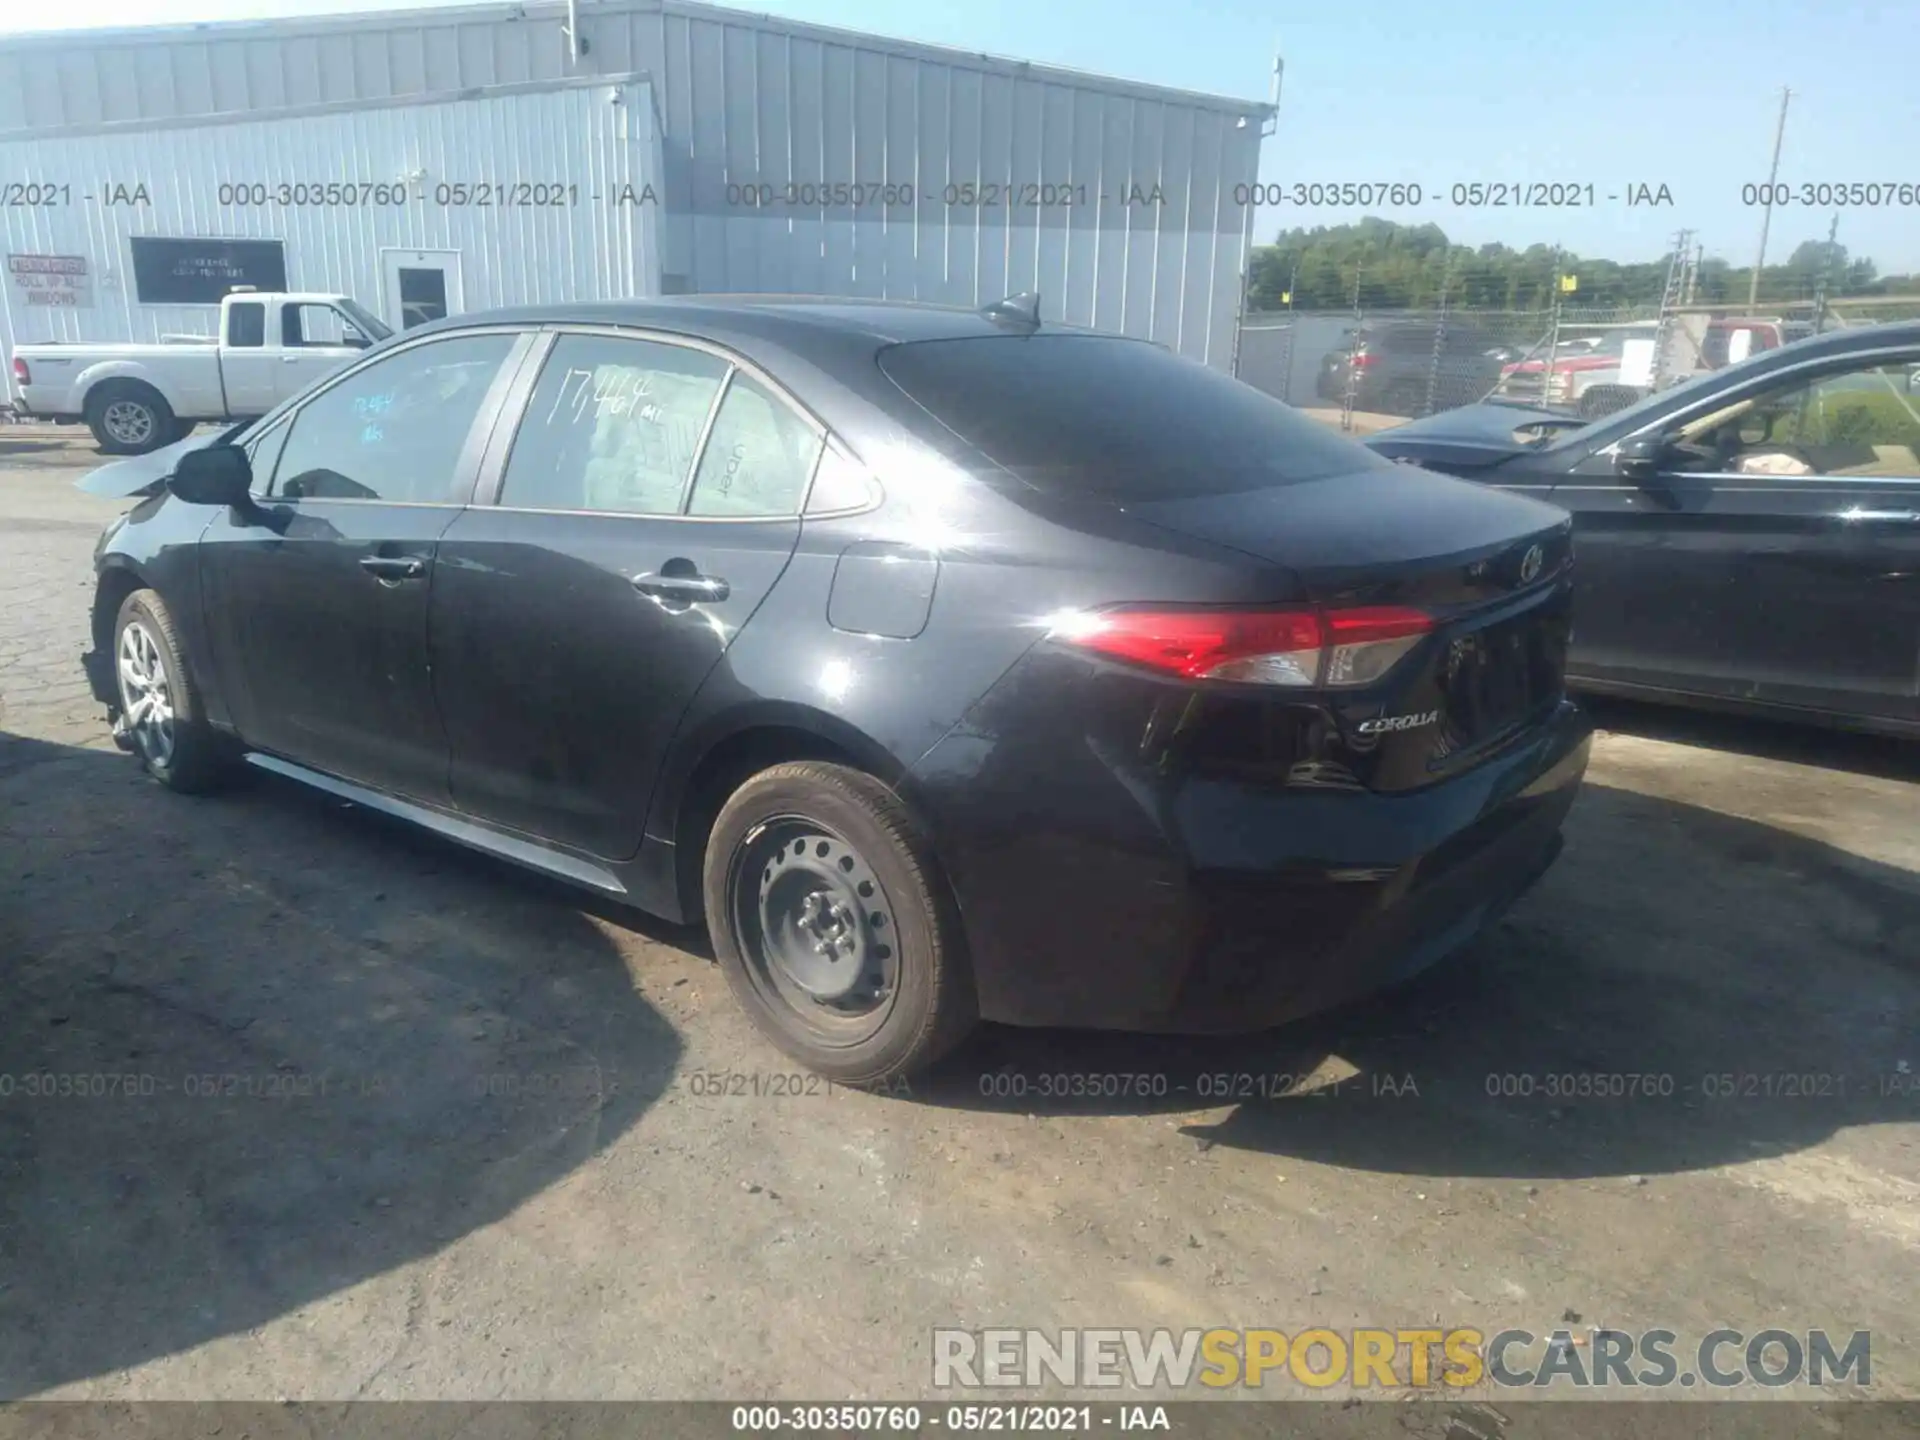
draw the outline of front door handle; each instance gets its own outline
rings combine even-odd
[[[417,557],[364,556],[359,561],[360,566],[381,581],[390,583],[419,578],[425,575],[428,562]]]
[[[730,593],[730,587],[725,579],[696,574],[646,574],[634,577],[631,583],[637,591],[657,600],[684,604],[725,601]]]

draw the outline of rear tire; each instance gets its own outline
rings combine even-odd
[[[808,761],[776,765],[747,779],[720,810],[708,839],[702,879],[705,910],[715,951],[739,1002],[768,1039],[819,1075],[853,1085],[885,1085],[927,1068],[962,1041],[977,1021],[977,1004],[957,916],[925,833],[897,795],[868,774],[838,765]]]
[[[96,387],[88,397],[85,408],[86,423],[103,453],[114,455],[141,455],[174,442],[178,423],[166,401],[150,386],[134,381],[108,381]]]
[[[115,737],[133,753],[149,777],[180,793],[201,793],[218,787],[231,773],[234,755],[231,745],[207,724],[204,709],[189,672],[173,618],[157,591],[142,588],[127,595],[118,612],[114,627],[112,656],[119,703]]]

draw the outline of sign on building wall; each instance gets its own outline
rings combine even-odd
[[[277,240],[252,240],[133,237],[129,240],[137,301],[144,304],[216,305],[237,286],[264,291],[284,291],[287,287],[283,244]]]
[[[80,256],[9,254],[8,259],[9,283],[26,305],[71,308],[90,308],[94,305],[93,282],[86,257]]]

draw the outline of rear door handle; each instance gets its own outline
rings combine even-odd
[[[395,582],[423,577],[427,570],[427,561],[416,557],[365,556],[358,561],[362,568],[384,582]]]
[[[724,579],[696,574],[687,575],[645,574],[633,578],[631,584],[641,593],[658,600],[685,603],[725,601],[730,593],[730,586]]]

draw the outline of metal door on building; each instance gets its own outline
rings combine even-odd
[[[452,250],[381,250],[383,308],[387,319],[398,329],[404,330],[463,311],[460,252]]]

